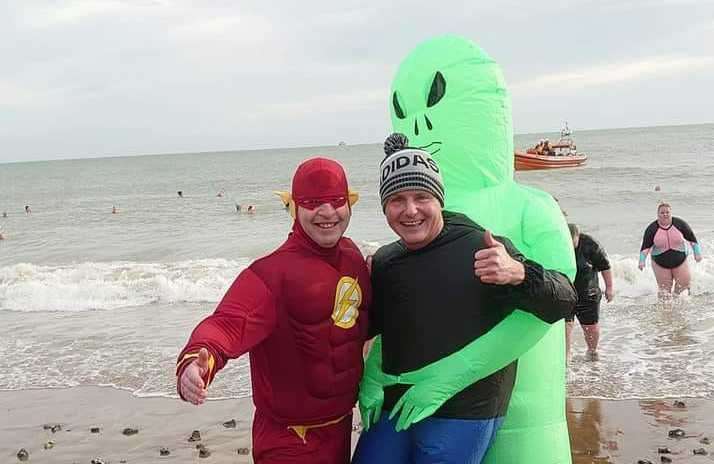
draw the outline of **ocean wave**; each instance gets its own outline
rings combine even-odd
[[[191,303],[218,302],[240,271],[247,266],[248,261],[237,261],[221,259],[202,259],[170,263],[111,262],[103,263],[93,262],[56,266],[46,266],[23,263],[0,268],[0,310],[23,311],[74,311],[107,310],[161,303],[168,304],[186,302]]]

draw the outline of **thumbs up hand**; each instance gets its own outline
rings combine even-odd
[[[511,257],[503,244],[495,239],[489,230],[486,230],[484,234],[484,244],[485,248],[477,251],[474,256],[474,273],[484,284],[509,285],[517,285],[524,281],[525,275],[525,269],[523,264]]]
[[[209,370],[209,351],[205,348],[201,348],[196,359],[189,364],[183,371],[179,380],[180,392],[185,400],[195,405],[199,405],[205,402],[207,394],[206,386],[203,379]]]

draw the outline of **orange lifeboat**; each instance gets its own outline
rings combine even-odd
[[[586,163],[588,158],[586,154],[577,152],[575,143],[570,136],[571,132],[566,123],[565,127],[561,131],[561,138],[555,143],[551,144],[546,140],[542,140],[534,147],[530,148],[525,151],[516,150],[514,154],[515,167],[515,171],[548,169],[574,167],[580,166]]]
[[[541,155],[534,153],[530,153],[531,149],[525,152],[516,150],[514,155],[515,159],[515,170],[518,171],[575,167],[585,164],[587,160],[587,155],[582,153],[555,155]]]

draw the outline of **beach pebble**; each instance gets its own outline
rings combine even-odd
[[[685,431],[682,429],[673,429],[668,432],[668,436],[671,438],[681,438],[685,436]]]
[[[44,424],[43,427],[44,430],[49,430],[53,433],[55,433],[62,430],[61,424]]]
[[[685,408],[686,406],[685,402],[677,400],[675,400],[673,404],[674,407],[681,408]]]
[[[248,455],[250,452],[250,448],[244,447],[237,449],[237,454],[242,455]]]
[[[209,450],[204,445],[200,444],[196,446],[199,451],[199,457],[202,458],[206,458],[210,456],[211,454],[210,450]]]
[[[100,433],[100,428],[98,427],[92,427],[91,429],[90,427],[90,432],[93,433]]]
[[[122,434],[126,436],[129,436],[134,435],[139,433],[139,430],[135,428],[128,427],[124,429],[123,428]]]
[[[710,438],[706,437],[701,438],[699,441],[702,444],[708,445],[712,443],[711,442]]]
[[[168,448],[164,447],[161,447],[159,451],[160,456],[166,456],[170,455],[170,451]]]
[[[693,454],[696,455],[706,455],[709,453],[703,448],[698,448],[693,450]]]
[[[48,450],[53,448],[55,444],[55,442],[51,440],[49,440],[49,441],[45,443],[43,447],[44,447],[45,450]]]
[[[658,449],[658,453],[661,454],[669,454],[673,453],[671,451],[668,447],[659,447]]]
[[[672,458],[662,455],[660,458],[661,463],[672,463]]]
[[[231,419],[231,420],[224,422],[223,425],[226,428],[236,428],[236,421],[235,419]]]
[[[188,439],[189,442],[201,441],[201,437],[200,432],[199,430],[194,430],[191,435]]]
[[[18,451],[16,457],[17,455],[18,460],[23,461],[23,462],[28,460],[29,458],[29,454],[27,450],[23,448]]]

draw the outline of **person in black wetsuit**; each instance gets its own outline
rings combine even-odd
[[[700,262],[702,258],[701,247],[690,226],[683,219],[671,216],[671,205],[663,202],[658,205],[656,220],[649,224],[644,233],[640,252],[639,265],[640,270],[644,270],[647,255],[651,253],[652,259],[652,266],[659,289],[658,294],[660,300],[667,300],[671,295],[674,284],[674,294],[678,295],[683,291],[689,289],[691,277],[687,261],[687,246],[685,242],[689,242],[696,262]]]
[[[383,160],[380,193],[383,209],[389,225],[400,239],[379,249],[372,259],[373,303],[370,312],[370,335],[381,335],[382,370],[386,374],[396,375],[421,368],[456,352],[486,333],[518,307],[549,323],[554,323],[573,310],[576,300],[575,290],[566,276],[554,271],[544,270],[539,264],[526,259],[506,238],[496,238],[462,214],[442,211],[444,192],[438,166],[425,151],[413,149],[397,151]],[[480,463],[503,420],[515,381],[516,361],[480,381],[466,379],[464,388],[443,403],[436,413],[399,432],[397,417],[388,416],[411,385],[397,384],[384,387],[381,419],[361,434],[352,463],[386,464],[439,462],[447,464]]]
[[[577,269],[575,285],[578,295],[578,302],[572,313],[566,317],[566,352],[569,357],[574,318],[577,317],[583,330],[584,337],[587,345],[587,357],[591,360],[598,360],[597,350],[599,339],[599,309],[602,295],[597,274],[601,272],[605,285],[605,295],[607,302],[611,302],[614,297],[613,279],[609,261],[605,250],[590,235],[581,233],[577,225],[573,224],[567,224],[571,233],[575,250]]]

